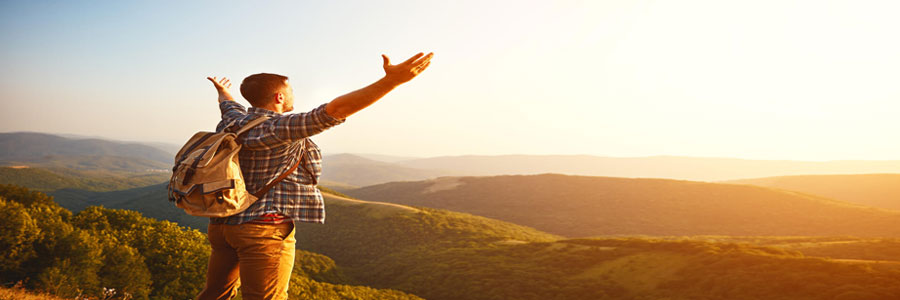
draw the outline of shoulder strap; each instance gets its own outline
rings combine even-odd
[[[302,162],[305,156],[305,146],[301,151],[300,157],[297,161],[289,170],[282,174],[277,178],[261,189],[253,194],[257,199],[261,198],[272,188],[283,180],[297,169]]]
[[[239,129],[236,133],[236,135],[240,135],[245,132],[269,119],[269,117],[264,115],[261,116],[256,118],[250,121]]]

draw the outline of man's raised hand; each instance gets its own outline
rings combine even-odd
[[[228,90],[231,86],[231,82],[228,78],[224,77],[220,80],[215,77],[207,77],[207,79],[211,81],[216,89],[218,94],[218,100],[220,103],[224,101],[233,101],[233,98]]]
[[[401,63],[396,65],[390,64],[390,60],[386,55],[382,54],[383,62],[383,67],[386,73],[385,78],[389,81],[398,85],[409,81],[425,70],[430,63],[433,53],[429,53],[426,55],[421,52]]]

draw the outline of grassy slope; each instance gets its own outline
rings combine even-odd
[[[765,236],[693,236],[692,239],[711,242],[743,243],[776,248],[800,252],[807,256],[862,262],[868,262],[891,265],[900,264],[900,238],[879,238],[835,237]]]
[[[323,255],[301,250],[297,250],[288,294],[290,299],[374,299],[397,300],[414,300],[422,298],[395,290],[389,289],[379,289],[347,283],[351,282],[335,264],[333,260]]]
[[[875,267],[865,262],[841,262],[807,256],[784,245],[769,247],[749,245],[739,240],[628,238],[606,238],[559,240],[553,236],[503,222],[440,210],[392,205],[328,196],[329,217],[326,225],[308,224],[298,226],[298,247],[332,257],[349,275],[366,285],[381,288],[394,288],[430,299],[658,299],[666,297],[677,299],[830,299],[839,295],[848,296],[890,297],[900,293],[900,264]],[[861,249],[850,249],[843,252],[850,256]],[[885,247],[883,255],[890,255],[892,250]]]
[[[752,186],[657,179],[635,179],[544,174],[543,175],[476,177],[448,177],[425,181],[387,183],[344,192],[349,195],[365,199],[411,205],[424,206],[470,213],[533,227],[547,232],[570,237],[605,235],[818,235],[826,236],[841,235],[900,237],[900,212],[870,208],[811,195]]]
[[[729,183],[754,185],[808,193],[859,204],[887,209],[900,210],[900,174],[860,174],[858,175],[814,175],[770,177],[729,181]]]

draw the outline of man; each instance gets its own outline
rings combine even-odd
[[[306,113],[284,114],[293,110],[294,104],[293,90],[286,76],[265,73],[252,75],[244,79],[240,87],[241,94],[253,105],[248,110],[233,100],[228,90],[232,83],[227,79],[208,78],[216,87],[222,118],[216,131],[233,130],[260,116],[269,116],[268,120],[250,130],[237,139],[244,146],[240,152],[240,163],[248,191],[257,191],[294,167],[299,159],[299,166],[246,210],[238,214],[222,218],[211,218],[208,228],[208,237],[212,248],[205,287],[196,299],[229,299],[235,296],[239,286],[244,300],[286,298],[295,253],[294,222],[324,223],[325,214],[322,196],[316,187],[321,170],[321,156],[319,148],[308,138],[329,128],[344,122],[347,117],[374,103],[396,87],[411,80],[428,67],[433,54],[418,53],[402,63],[393,66],[387,56],[382,55],[385,76],[372,84],[339,97]]]

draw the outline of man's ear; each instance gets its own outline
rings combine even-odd
[[[279,92],[280,93],[276,93],[274,99],[274,103],[280,104],[285,102],[285,98],[284,94]]]

